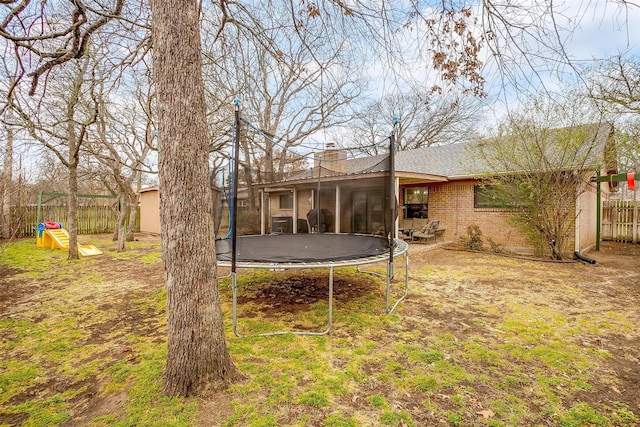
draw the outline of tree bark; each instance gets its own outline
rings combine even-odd
[[[68,260],[79,259],[78,243],[77,238],[77,231],[78,179],[78,174],[79,154],[75,137],[73,131],[73,121],[69,118],[69,127],[70,131],[69,138],[69,146],[70,156],[68,166],[68,183],[69,187],[68,200],[67,227],[69,238]]]
[[[135,240],[135,225],[137,213],[137,208],[139,200],[139,194],[137,193],[132,195],[129,201],[129,221],[125,239],[127,242],[131,242]]]
[[[239,373],[233,364],[226,345],[218,291],[211,193],[209,188],[207,132],[198,12],[196,2],[187,0],[152,0],[153,66],[158,98],[159,148],[159,179],[162,252],[166,277],[168,330],[168,351],[164,390],[166,394],[183,396],[200,394],[209,389],[216,389],[238,378]]]
[[[121,196],[120,209],[118,213],[118,220],[116,228],[115,234],[117,234],[116,238],[117,242],[117,252],[121,252],[125,251],[125,235],[126,219],[128,215],[127,206],[127,202],[125,197]]]

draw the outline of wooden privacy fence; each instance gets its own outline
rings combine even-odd
[[[640,202],[626,201],[611,201],[603,203],[603,209],[601,229],[601,234],[602,240],[610,240],[624,242],[631,242],[635,243],[640,242]]]
[[[115,231],[118,216],[118,212],[114,207],[108,206],[79,206],[77,209],[77,226],[78,234],[88,234],[111,233]],[[37,206],[12,207],[12,230],[17,230],[16,237],[28,237],[36,235],[35,230],[37,227]],[[62,223],[66,229],[67,223],[67,206],[42,206],[41,215],[41,222],[49,221]],[[139,231],[140,224],[139,207],[136,217],[135,231]]]

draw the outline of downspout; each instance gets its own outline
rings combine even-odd
[[[601,183],[599,179],[597,179],[597,201],[596,224],[596,243],[595,250],[598,251],[600,250],[601,230],[601,206],[602,202],[601,197]],[[598,170],[597,174],[597,178],[601,177],[600,176],[600,172]]]
[[[596,260],[593,259],[585,256],[583,255],[578,251],[576,251],[575,254],[576,258],[579,260],[589,264],[596,264]]]

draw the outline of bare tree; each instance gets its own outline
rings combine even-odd
[[[154,133],[155,127],[152,117],[153,89],[147,84],[142,83],[132,90],[134,99],[123,99],[110,101],[103,81],[99,85],[99,111],[96,124],[84,149],[96,163],[92,166],[88,166],[89,172],[100,176],[102,183],[114,194],[118,195],[120,200],[117,225],[114,234],[114,240],[118,241],[118,251],[125,250],[125,241],[132,241],[139,192],[143,174],[151,174],[155,172],[147,161],[150,153],[156,150]],[[128,219],[129,227],[125,227]]]
[[[501,75],[503,95],[507,98],[527,99],[545,90],[549,96],[554,90],[554,84],[565,80],[568,74],[588,90],[589,84],[583,72],[584,63],[595,63],[599,58],[589,58],[577,57],[568,49],[576,32],[590,20],[609,20],[618,31],[627,33],[627,46],[634,40],[633,29],[629,28],[627,20],[630,12],[639,7],[637,3],[624,0],[617,2],[600,1],[572,3],[544,1],[517,1],[483,0],[481,9],[483,30],[492,61],[496,61],[498,73]]]
[[[455,96],[423,95],[413,93],[390,95],[370,105],[358,114],[349,126],[349,134],[338,137],[343,147],[363,150],[370,154],[377,154],[379,150],[385,151],[386,147],[379,146],[376,142],[388,134],[395,116],[398,120],[396,135],[399,151],[429,146],[471,141],[477,137],[476,130],[479,117],[480,105],[476,98],[469,96]]]
[[[640,170],[640,58],[631,56],[617,55],[602,61],[585,71],[588,83],[588,95],[595,103],[597,107],[616,127],[617,160],[620,171],[636,172]],[[637,197],[637,190],[632,197]]]
[[[66,0],[59,2],[51,2],[35,3],[27,0],[20,2],[2,2],[6,6],[0,26],[0,36],[13,44],[16,54],[15,84],[19,84],[25,77],[31,79],[29,91],[30,96],[35,94],[41,78],[55,67],[83,57],[88,49],[92,35],[112,20],[120,16],[125,0],[115,0],[112,9],[97,2],[84,2],[76,0]],[[34,58],[37,64],[33,70],[27,72],[23,60],[27,58]]]
[[[6,145],[4,149],[2,177],[0,184],[2,192],[2,224],[1,237],[7,239],[12,236],[12,232],[11,227],[12,223],[11,206],[11,196],[13,189],[13,140],[14,130],[12,117],[8,117],[4,122],[6,134]],[[8,116],[11,116],[11,109],[8,109]]]
[[[483,190],[494,206],[507,209],[514,225],[524,231],[539,255],[548,251],[553,259],[565,259],[573,256],[573,248],[566,246],[576,220],[576,198],[586,190],[594,173],[602,168],[607,158],[607,152],[611,147],[612,127],[601,120],[599,113],[590,112],[578,96],[560,105],[542,96],[509,116],[501,126],[497,136],[478,143],[474,154],[483,160],[491,172],[486,176],[487,184]]]
[[[255,208],[254,184],[280,180],[297,168],[291,166],[305,162],[291,155],[305,140],[327,128],[344,124],[352,117],[352,107],[362,92],[364,84],[361,74],[362,62],[354,60],[354,48],[336,34],[326,31],[311,31],[304,25],[296,27],[290,16],[291,11],[285,3],[269,5],[275,10],[252,10],[252,18],[259,22],[260,27],[249,27],[238,23],[227,30],[223,36],[214,31],[210,38],[218,37],[218,42],[205,53],[205,76],[210,100],[209,104],[220,106],[225,99],[229,103],[236,95],[241,97],[243,113],[260,132],[243,129],[241,166],[243,183],[249,191],[249,208]],[[226,113],[219,111],[214,116],[231,124],[231,109],[227,107]],[[216,22],[210,22],[207,27],[212,27]]]
[[[599,63],[588,72],[588,84],[591,96],[600,106],[601,110],[614,112],[623,115],[640,116],[640,58],[628,57],[621,55],[617,55]]]
[[[67,228],[69,232],[69,259],[79,259],[77,240],[77,226],[76,219],[78,184],[78,171],[80,163],[80,150],[87,137],[87,132],[97,119],[98,103],[95,92],[96,76],[95,63],[86,58],[80,61],[65,64],[66,76],[62,73],[53,81],[49,82],[49,93],[47,98],[36,104],[29,99],[15,99],[14,108],[17,113],[20,124],[30,135],[35,140],[51,151],[68,170],[68,213]]]

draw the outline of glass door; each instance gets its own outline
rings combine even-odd
[[[382,195],[365,191],[355,191],[353,194],[352,204],[353,208],[352,225],[352,229],[354,233],[372,234],[377,232],[384,224],[383,199]]]

